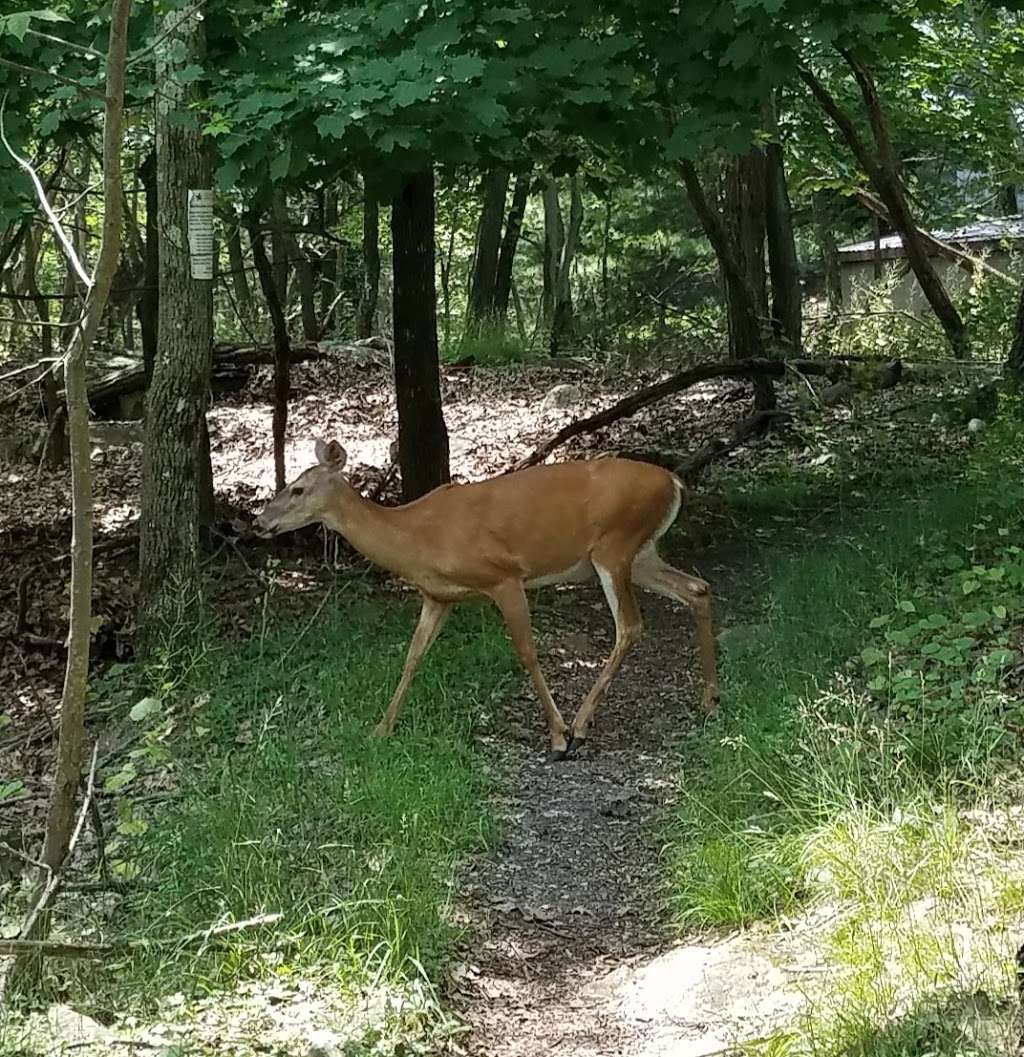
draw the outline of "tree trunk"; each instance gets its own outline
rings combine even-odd
[[[330,244],[322,259],[320,282],[320,317],[323,333],[333,329],[332,310],[337,293],[337,286],[339,270],[338,252]],[[333,234],[338,225],[338,193],[335,187],[323,191],[323,230]]]
[[[380,278],[379,213],[379,204],[364,175],[363,219],[362,233],[363,280],[360,299],[356,314],[356,338],[367,338],[373,335],[376,320]]]
[[[499,251],[494,294],[494,316],[502,320],[507,317],[512,287],[513,268],[531,185],[531,174],[526,172],[517,176],[512,199]]]
[[[553,322],[556,300],[557,267],[562,255],[565,238],[565,233],[557,182],[549,176],[544,179],[542,196],[544,219],[543,276],[541,317],[544,328],[551,328]]]
[[[1024,383],[1024,285],[1022,283],[1018,304],[1014,329],[1006,364],[1007,371],[1012,373],[1018,382]]]
[[[71,336],[66,361],[65,382],[71,453],[72,489],[72,545],[68,649],[60,713],[60,724],[54,782],[49,801],[45,837],[40,860],[44,866],[36,880],[29,919],[22,931],[22,939],[41,939],[49,930],[49,915],[43,903],[64,865],[72,837],[84,742],[84,709],[88,678],[91,631],[92,570],[92,500],[86,371],[87,356],[98,333],[119,259],[123,219],[123,196],[121,170],[128,21],[132,0],[113,0],[106,70],[105,105],[102,160],[104,205],[101,244],[81,322]],[[7,981],[9,992],[25,994],[38,980],[40,966],[37,954],[17,958]]]
[[[850,117],[841,108],[819,79],[805,67],[798,71],[819,104],[840,131],[886,207],[893,225],[900,235],[906,257],[922,291],[936,315],[955,354],[962,358],[970,354],[970,341],[966,326],[949,296],[926,250],[908,203],[888,129],[888,125],[874,81],[864,66],[850,55],[844,54],[861,91],[877,150],[869,149]]]
[[[293,261],[299,289],[300,315],[304,340],[308,342],[316,342],[320,335],[320,329],[315,300],[315,281],[312,264],[307,252],[299,243],[297,238],[289,232],[285,239],[288,255]]]
[[[844,303],[838,250],[831,219],[828,192],[816,191],[812,198],[812,208],[815,233],[822,259],[827,307],[830,312],[840,311]]]
[[[565,230],[560,255],[555,262],[554,291],[554,301],[551,328],[550,351],[553,356],[567,343],[571,342],[575,335],[575,323],[571,285],[571,270],[577,247],[579,233],[583,218],[583,205],[577,175],[570,177],[570,207],[569,224]]]
[[[283,304],[280,298],[273,266],[267,255],[260,227],[260,212],[254,207],[247,215],[247,224],[254,263],[271,319],[274,339],[274,401],[272,425],[276,492],[283,490],[286,484],[285,450],[290,382],[291,348]]]
[[[407,177],[392,206],[394,353],[394,362],[399,430],[399,459],[404,500],[411,501],[450,479],[448,437],[443,415],[440,389],[436,316],[434,170],[426,169]]]
[[[140,633],[143,650],[154,646],[164,633],[195,626],[196,606],[201,597],[198,556],[201,512],[211,499],[200,491],[208,472],[203,455],[212,344],[212,281],[192,278],[187,227],[188,190],[211,188],[209,156],[198,123],[180,119],[199,98],[194,82],[179,84],[180,73],[190,64],[202,62],[205,50],[204,0],[192,0],[164,16],[162,31],[167,47],[157,64],[157,80],[161,87],[156,106],[156,139],[160,257],[158,345],[149,397],[144,450],[140,531]]]
[[[777,117],[777,101],[774,95],[769,99],[766,110],[767,124],[771,138],[765,147],[766,191],[766,229],[771,287],[771,313],[773,332],[776,340],[785,346],[785,356],[799,356],[802,350],[802,297],[791,207]]]
[[[716,254],[725,289],[729,332],[730,353],[741,358],[766,356],[760,323],[765,298],[763,256],[760,268],[760,292],[756,294],[748,273],[748,264],[731,231],[706,196],[694,163],[683,159],[678,166],[688,197]],[[759,410],[770,410],[775,405],[774,388],[769,378],[754,379],[755,403]],[[755,227],[748,221],[748,228],[757,231]],[[742,328],[743,335],[736,331],[736,327]]]
[[[244,317],[250,317],[252,310],[252,298],[247,275],[241,236],[242,224],[233,209],[228,214],[227,235],[226,240],[231,278],[231,284],[238,310]]]
[[[488,172],[482,179],[482,203],[470,289],[468,310],[471,323],[481,323],[495,314],[495,300],[500,247],[510,173],[507,169],[499,168]]]
[[[144,368],[146,373],[147,387],[151,384],[156,357],[159,313],[159,289],[160,273],[159,264],[158,197],[156,166],[156,152],[154,148],[147,155],[137,173],[144,190],[146,215],[145,225],[144,275],[142,292],[137,304],[137,314],[140,327]]]
[[[26,291],[33,301],[40,326],[41,353],[45,359],[52,360],[54,356],[54,342],[49,303],[39,290],[37,272],[38,258],[43,242],[43,231],[36,232],[29,230],[24,241],[24,280]],[[43,381],[43,402],[48,426],[45,455],[48,465],[52,468],[63,466],[68,456],[65,411],[60,405],[57,385],[54,375],[55,368],[50,368]]]
[[[755,148],[730,160],[725,177],[725,215],[732,232],[731,239],[743,278],[742,291],[737,283],[726,278],[726,302],[730,356],[736,360],[758,354],[751,351],[764,347],[764,322],[768,316],[765,264],[766,166],[765,157],[760,149]],[[754,380],[756,410],[768,410],[775,406],[774,388],[770,379],[761,377]]]

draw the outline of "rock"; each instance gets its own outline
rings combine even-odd
[[[975,417],[970,419],[967,424],[967,428],[970,433],[979,433],[985,428],[985,424],[984,420]]]
[[[69,1006],[57,1004],[50,1007],[47,1012],[47,1023],[54,1040],[58,1043],[79,1046],[108,1042],[113,1038],[112,1034],[107,1028],[91,1018],[74,1010]]]
[[[341,1057],[344,1040],[342,1036],[332,1031],[325,1029],[316,1029],[309,1032],[307,1039],[307,1047],[304,1052],[306,1057]]]
[[[541,401],[541,410],[564,409],[578,403],[582,400],[582,391],[579,386],[569,383],[565,383],[553,386]]]

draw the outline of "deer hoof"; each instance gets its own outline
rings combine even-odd
[[[388,737],[394,732],[385,722],[379,722],[373,729],[372,733],[374,737],[381,738]]]
[[[566,758],[568,750],[567,748],[552,748],[548,750],[545,758],[545,762],[550,764],[562,761]]]

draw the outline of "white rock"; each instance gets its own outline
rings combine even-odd
[[[79,1045],[109,1041],[113,1034],[105,1027],[91,1018],[78,1012],[66,1005],[57,1004],[50,1007],[47,1012],[47,1022],[54,1039],[64,1043]]]
[[[326,1029],[316,1029],[308,1033],[307,1040],[308,1044],[305,1053],[305,1057],[340,1057],[342,1051],[343,1037],[334,1032]]]
[[[541,410],[548,410],[560,408],[566,408],[578,403],[582,398],[582,392],[579,386],[568,383],[553,386],[545,396],[541,404]]]

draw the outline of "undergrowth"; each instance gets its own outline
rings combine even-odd
[[[454,934],[448,909],[454,863],[487,843],[492,831],[481,768],[472,748],[471,724],[509,685],[516,663],[495,618],[483,608],[466,608],[455,616],[417,675],[394,739],[375,739],[370,733],[397,682],[415,617],[410,607],[364,597],[329,604],[303,625],[272,620],[241,646],[218,643],[174,662],[183,679],[167,679],[169,665],[158,665],[155,694],[136,703],[131,715],[147,732],[128,762],[104,776],[106,791],[119,797],[120,828],[109,850],[116,871],[135,881],[112,924],[119,938],[138,945],[132,957],[78,981],[92,1005],[120,1008],[175,992],[200,995],[252,978],[304,976],[332,981],[350,993],[433,978]],[[253,923],[236,931],[217,931],[238,921]]]
[[[960,468],[913,486],[905,479],[881,491],[874,510],[841,506],[829,523],[830,536],[813,549],[785,555],[771,565],[763,610],[724,635],[722,718],[684,747],[684,792],[669,833],[670,897],[681,926],[737,926],[823,911],[832,922],[818,937],[826,973],[801,1023],[784,1036],[775,1036],[765,1052],[883,1054],[993,1052],[991,1039],[964,1044],[969,1019],[963,996],[991,996],[998,1005],[1012,990],[1010,935],[1024,920],[1019,845],[1024,825],[1011,811],[1020,788],[1016,758],[1024,725],[1024,488],[1020,425],[1004,418]],[[769,489],[760,505],[763,514],[776,497]],[[755,486],[745,499],[758,506]]]

